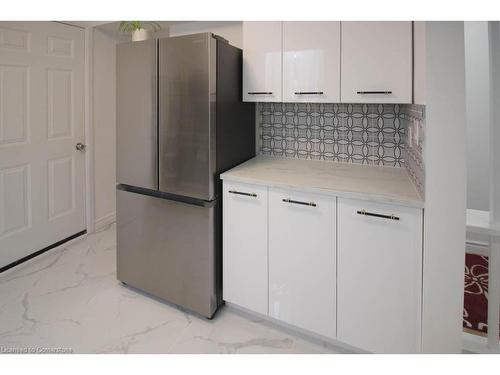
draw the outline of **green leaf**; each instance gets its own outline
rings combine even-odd
[[[121,21],[118,28],[119,31],[125,33],[131,33],[136,30],[138,30],[144,28],[148,28],[155,32],[161,29],[161,25],[157,22],[151,21],[140,22],[142,21]]]

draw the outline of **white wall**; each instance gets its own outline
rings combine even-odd
[[[116,207],[115,198],[116,170],[115,165],[116,121],[115,64],[115,40],[97,29],[94,29],[93,40],[94,44],[93,55],[93,110],[94,132],[94,162],[95,184],[95,215],[97,224],[114,219]]]
[[[189,22],[170,26],[169,30],[170,32],[170,36],[175,36],[182,35],[205,32],[211,32],[220,36],[228,40],[230,44],[238,48],[242,48],[242,21],[198,21],[196,22]]]
[[[465,241],[466,185],[465,53],[464,48],[464,22],[426,22],[427,86],[425,168],[426,173],[425,182],[424,259],[423,326],[423,351],[429,353],[457,353],[461,351],[462,340],[463,289]]]
[[[490,85],[491,89],[490,106],[491,111],[490,124],[490,167],[491,175],[490,202],[491,224],[500,229],[500,21],[489,21],[489,27],[490,59]]]
[[[489,158],[490,148],[489,144],[490,124],[490,108],[489,91],[490,87],[489,62],[488,22],[484,21],[464,22],[465,50],[467,129],[467,208],[489,210]]]
[[[490,68],[490,109],[491,107],[490,118],[490,147],[491,151],[490,158],[490,171],[491,175],[490,194],[490,223],[492,227],[500,230],[500,119],[500,23],[497,21],[489,21],[489,28]],[[500,282],[500,236],[492,236],[490,244],[490,256],[489,291],[488,318],[492,326],[498,322],[499,318]],[[495,353],[499,353],[500,349],[498,338],[498,331],[496,327],[488,332],[492,334],[488,338],[488,347]],[[493,273],[491,270],[497,270]]]

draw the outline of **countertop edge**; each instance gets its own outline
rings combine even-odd
[[[313,193],[339,197],[351,199],[355,199],[378,202],[382,203],[399,205],[409,207],[423,209],[425,206],[425,202],[420,200],[413,200],[401,199],[384,195],[356,192],[342,191],[338,190],[317,188],[312,187],[274,182],[267,180],[244,177],[233,176],[230,172],[225,172],[220,175],[221,180],[252,184],[271,187],[292,189],[310,192]]]

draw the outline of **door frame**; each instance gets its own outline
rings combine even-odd
[[[93,36],[94,32],[93,27],[87,27],[84,29],[85,35],[85,61],[84,66],[85,70],[84,77],[84,133],[86,147],[85,160],[85,172],[86,176],[85,197],[85,216],[87,233],[91,233],[95,232],[95,199],[94,150],[94,132],[93,109],[93,49],[94,45]]]
[[[93,54],[94,42],[93,37],[94,33],[93,26],[84,27],[70,22],[62,22],[54,21],[52,22],[63,24],[67,26],[78,28],[84,31],[84,142],[86,146],[85,159],[85,225],[87,233],[92,233],[96,231],[95,216],[95,200],[94,151],[94,132],[93,109],[93,78],[94,74],[93,67]]]

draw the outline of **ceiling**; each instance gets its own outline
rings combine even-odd
[[[70,21],[58,21],[63,23],[72,25],[83,28],[94,27],[110,23],[110,21],[78,21],[72,20]]]

